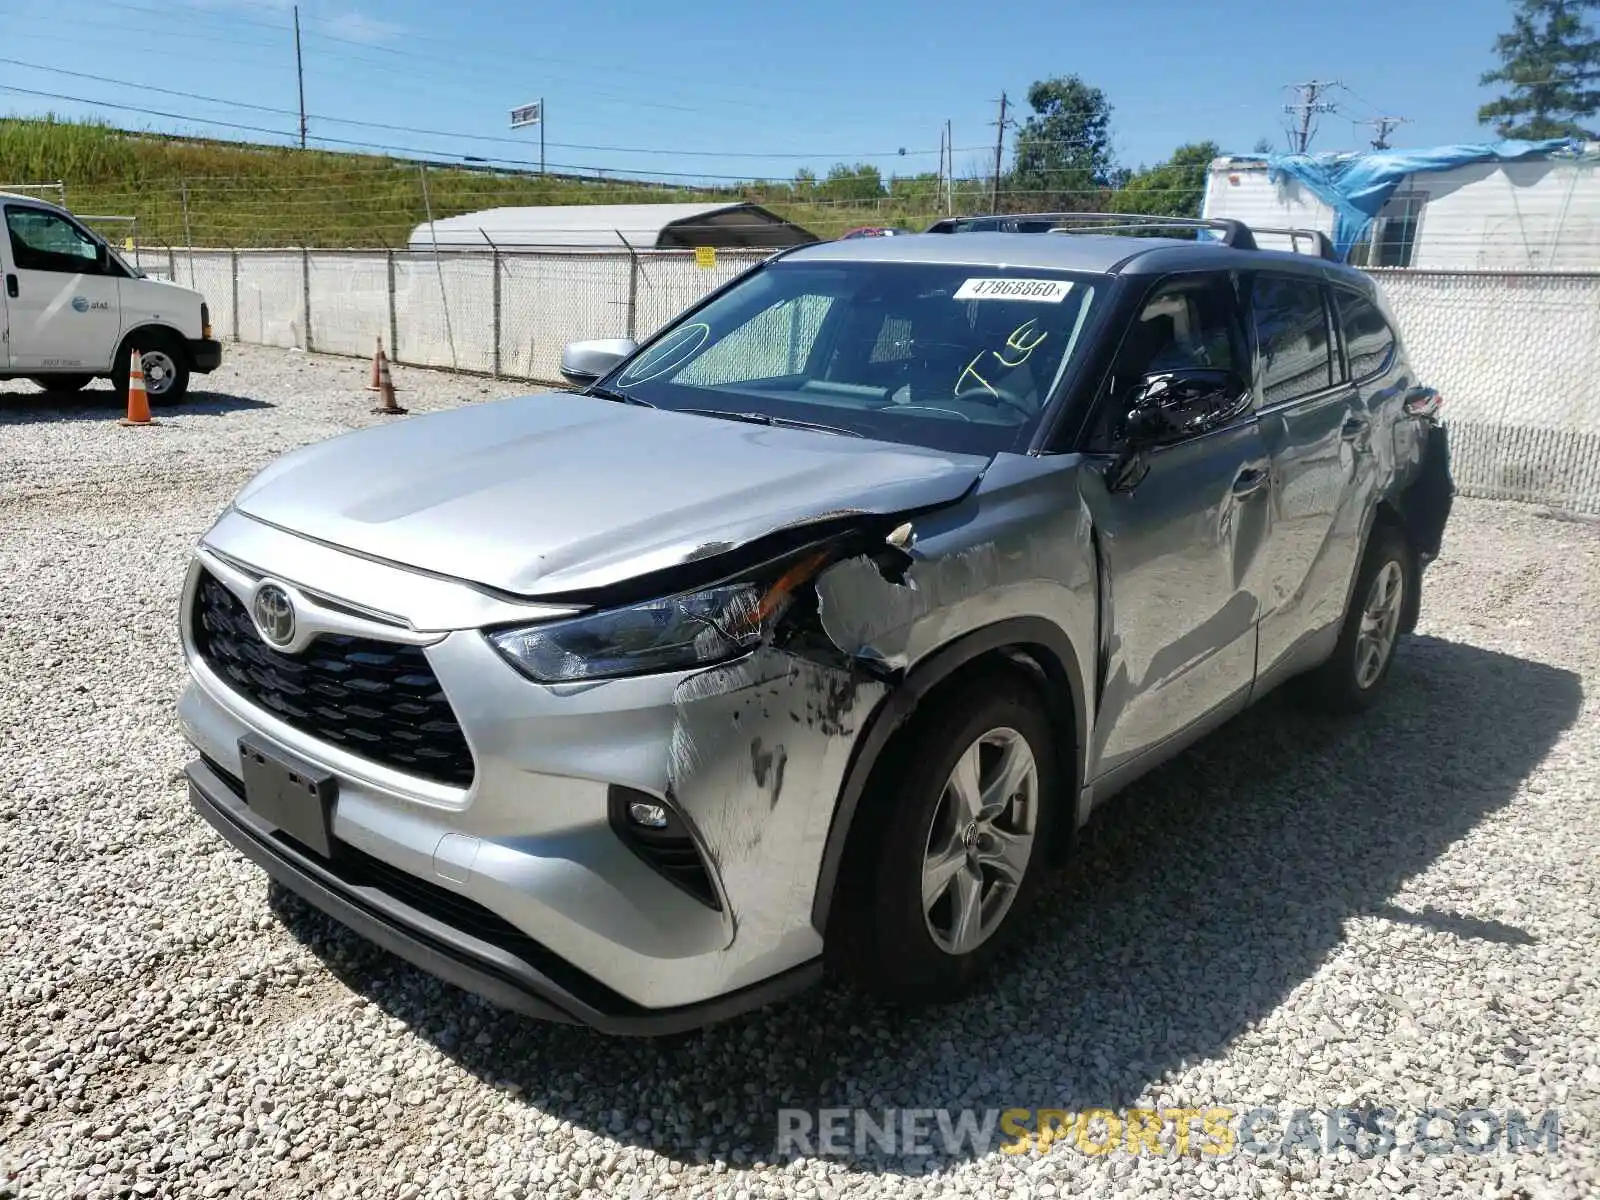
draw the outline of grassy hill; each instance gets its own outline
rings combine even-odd
[[[429,210],[439,218],[502,205],[619,203],[748,198],[767,205],[824,238],[861,224],[898,223],[916,227],[933,219],[931,204],[903,200],[888,212],[878,207],[796,203],[785,184],[709,190],[665,187],[654,184],[428,165],[393,158],[126,132],[102,125],[46,120],[0,119],[0,183],[65,182],[67,206],[80,215],[135,217],[141,245],[365,247],[402,246]]]

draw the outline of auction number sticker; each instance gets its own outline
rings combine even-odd
[[[954,294],[954,300],[1017,300],[1050,303],[1059,303],[1069,294],[1072,282],[1059,280],[1019,278],[972,278],[964,281]]]

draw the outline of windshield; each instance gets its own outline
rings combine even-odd
[[[1082,337],[1101,277],[1029,269],[870,262],[812,264],[780,261],[760,270],[648,346],[605,384],[608,389],[661,408],[709,412],[729,418],[800,422],[872,438],[954,451],[985,454],[1025,448],[1046,404],[1086,340]]]

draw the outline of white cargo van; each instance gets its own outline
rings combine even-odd
[[[140,350],[147,390],[153,403],[172,403],[185,395],[192,372],[209,373],[221,364],[221,343],[213,339],[208,308],[199,292],[147,277],[123,260],[109,244],[62,208],[28,197],[0,192],[5,237],[0,237],[0,266],[5,286],[0,298],[0,379],[29,378],[49,391],[76,392],[94,378],[111,378],[120,393],[126,390],[131,347]]]

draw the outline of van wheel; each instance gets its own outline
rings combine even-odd
[[[1373,527],[1335,650],[1327,661],[1304,677],[1302,693],[1314,705],[1332,712],[1351,713],[1362,711],[1373,703],[1388,677],[1403,630],[1407,606],[1417,585],[1416,561],[1404,536],[1387,524]]]
[[[93,376],[86,374],[64,374],[33,377],[30,380],[47,393],[66,394],[79,392],[91,382]]]
[[[186,396],[191,378],[187,352],[171,335],[159,333],[134,334],[118,351],[114,374],[114,385],[119,396],[125,400],[127,395],[129,358],[132,346],[137,345],[140,352],[148,400],[153,405],[167,405],[179,402]]]
[[[914,1004],[955,1000],[977,982],[1033,904],[1047,862],[1058,770],[1052,727],[1035,688],[1021,673],[1002,669],[951,689],[919,720],[897,762],[906,765],[905,774],[880,786],[878,802],[890,806],[873,854],[858,860],[868,878],[853,881],[860,902],[841,916],[849,923],[862,923],[848,935],[846,972],[862,987],[887,999]]]

